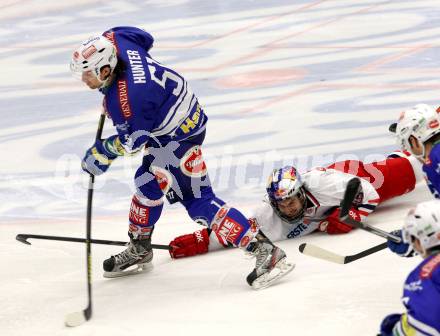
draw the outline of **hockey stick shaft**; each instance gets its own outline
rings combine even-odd
[[[352,226],[356,228],[358,228],[376,235],[396,243],[400,243],[401,239],[398,237],[394,235],[382,230],[364,223],[363,223],[356,221],[349,216],[347,216],[342,218],[341,217],[341,221]]]
[[[402,239],[389,233],[361,222],[359,222],[350,217],[349,212],[357,195],[358,195],[362,188],[360,179],[357,177],[353,177],[347,184],[347,185],[343,200],[341,201],[340,220],[345,223],[349,225],[366,231],[396,243],[400,243]]]
[[[86,243],[86,239],[82,238],[58,236],[40,235],[28,234],[18,234],[16,237],[17,240],[28,245],[32,245],[27,239],[40,239],[45,240],[62,241],[71,242]],[[92,239],[89,241],[93,244],[109,245],[120,246],[126,246],[129,242],[119,241],[106,240],[96,239]],[[154,249],[170,250],[169,245],[153,244],[150,246]]]
[[[92,312],[92,274],[91,245],[92,207],[94,188],[94,183],[95,177],[93,174],[89,174],[89,182],[88,191],[87,206],[86,229],[86,253],[87,275],[88,304],[84,311],[84,315],[87,321],[91,318]],[[101,139],[103,131],[105,119],[105,115],[104,110],[100,116],[98,127],[95,139],[96,142]]]
[[[351,208],[356,197],[361,191],[362,189],[361,180],[357,177],[355,177],[348,181],[346,188],[343,199],[342,200],[340,206],[340,218],[347,217],[349,213],[350,208]]]
[[[92,280],[91,245],[91,230],[92,210],[92,206],[94,187],[94,181],[95,177],[93,174],[89,174],[88,194],[87,201],[86,228],[86,254],[87,276],[87,282],[88,304],[86,308],[82,313],[75,313],[69,314],[66,318],[65,324],[68,326],[75,327],[90,319],[92,315]],[[95,140],[97,141],[101,139],[104,126],[105,118],[105,114],[103,110],[100,117],[97,130]]]

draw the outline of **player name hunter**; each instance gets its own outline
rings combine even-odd
[[[130,63],[131,71],[132,69],[133,79],[135,84],[146,83],[146,79],[145,72],[139,52],[135,50],[127,50],[127,55]]]

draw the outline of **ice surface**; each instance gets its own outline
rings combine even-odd
[[[382,157],[395,148],[393,139],[387,134],[388,123],[395,120],[401,109],[420,102],[438,104],[439,30],[437,23],[440,15],[438,1],[329,0],[211,1],[193,0],[145,1],[6,1],[0,1],[0,116],[0,256],[3,263],[0,272],[0,334],[9,336],[26,335],[223,335],[227,334],[278,335],[375,335],[382,318],[389,313],[403,311],[400,295],[404,278],[419,259],[401,259],[385,250],[347,265],[336,265],[299,254],[297,246],[306,241],[337,252],[352,254],[381,242],[380,238],[359,230],[343,236],[314,235],[279,243],[297,267],[277,285],[256,293],[244,281],[254,265],[237,249],[181,260],[171,260],[165,251],[156,251],[153,272],[120,279],[103,279],[100,262],[121,248],[93,245],[93,282],[94,314],[91,321],[76,329],[67,329],[63,323],[65,314],[86,308],[85,248],[82,244],[35,241],[28,247],[13,240],[18,232],[84,237],[87,177],[80,173],[79,162],[86,147],[92,143],[97,125],[101,96],[84,88],[69,75],[68,64],[72,50],[83,39],[117,25],[137,25],[152,33],[156,40],[152,55],[185,75],[210,118],[204,152],[217,194],[247,212],[263,193],[267,175],[273,167],[293,162],[303,170],[352,156],[368,161]],[[117,161],[107,174],[96,179],[93,230],[94,238],[126,240],[126,217],[132,191],[132,176],[140,157]],[[425,186],[420,184],[414,193],[382,205],[369,221],[385,231],[400,227],[405,212],[412,204],[430,197]],[[167,243],[175,236],[198,228],[179,206],[169,206],[157,226],[154,237],[156,243]],[[105,135],[114,132],[107,124]]]

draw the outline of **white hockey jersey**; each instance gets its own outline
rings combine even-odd
[[[324,168],[316,168],[302,175],[307,198],[307,204],[304,217],[302,221],[291,224],[279,217],[270,204],[269,199],[264,199],[253,212],[249,220],[254,220],[263,233],[272,241],[276,241],[294,238],[306,235],[318,229],[320,222],[326,219],[333,210],[339,207],[344,195],[348,181],[356,176],[336,170]],[[373,211],[380,201],[379,196],[373,185],[366,180],[361,178],[362,191],[357,200],[357,207],[363,221],[368,214]],[[211,234],[210,239],[209,250],[217,249],[222,245],[217,239],[216,234]]]

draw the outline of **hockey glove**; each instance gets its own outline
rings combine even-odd
[[[388,240],[387,245],[388,243],[388,248],[393,252],[402,257],[411,257],[415,255],[415,252],[411,245],[412,244],[404,243],[403,240],[399,243],[396,243],[390,240]],[[402,231],[400,230],[396,230],[391,232],[390,233],[401,238],[402,240]]]
[[[340,221],[339,218],[340,208],[337,208],[324,220],[319,223],[319,230],[326,233],[331,234],[338,234],[347,233],[351,231],[353,227]],[[355,209],[352,208],[349,212],[350,217],[359,222],[361,218]]]
[[[172,258],[182,258],[199,254],[203,254],[208,252],[209,240],[209,234],[208,229],[204,228],[204,229],[196,231],[193,233],[184,235],[177,237],[169,244],[170,248],[169,252]]]
[[[393,336],[393,329],[397,322],[398,323],[401,317],[401,314],[391,314],[387,316],[386,316],[382,322],[380,328],[380,334],[377,336]]]
[[[124,154],[119,154],[117,150],[119,142],[119,138],[116,134],[107,139],[101,140],[97,140],[92,147],[87,150],[81,164],[84,171],[90,174],[95,176],[100,175],[106,172],[110,166],[113,160],[118,156]]]

